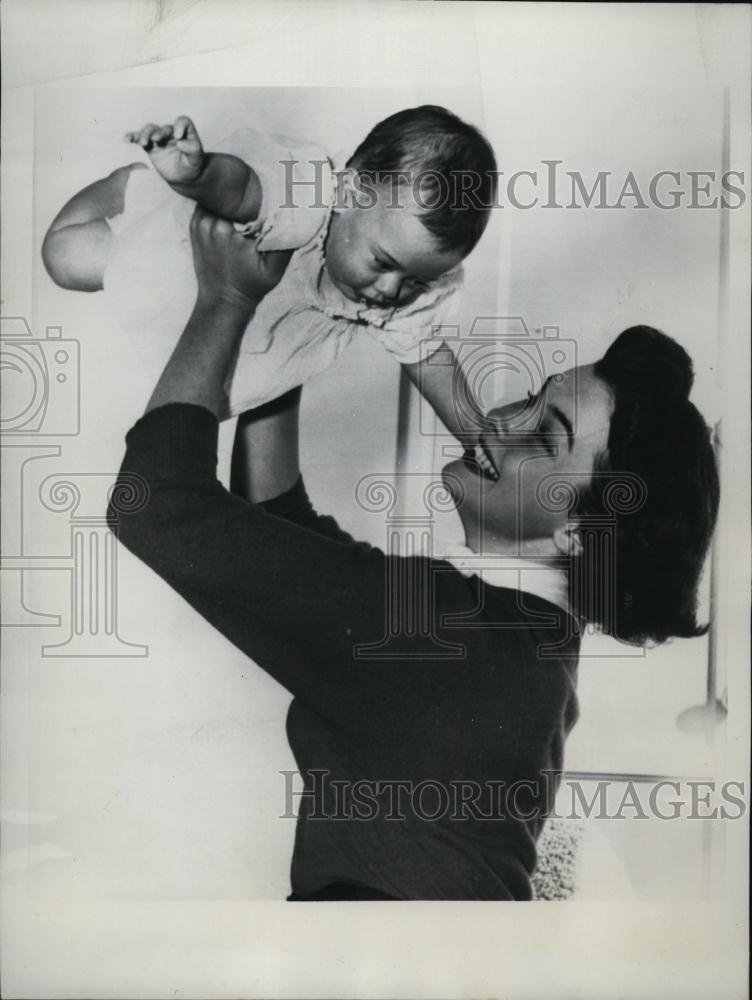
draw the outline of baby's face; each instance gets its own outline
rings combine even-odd
[[[438,241],[420,221],[420,210],[408,188],[392,195],[390,189],[380,190],[374,207],[365,207],[367,198],[355,199],[333,213],[326,244],[326,266],[331,280],[348,299],[377,307],[388,308],[409,303],[441,275],[457,266],[463,260],[460,252],[440,249]]]

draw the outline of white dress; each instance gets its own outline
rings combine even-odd
[[[250,228],[261,250],[295,250],[280,284],[263,299],[245,333],[228,391],[230,416],[273,399],[328,367],[345,350],[354,336],[367,333],[376,338],[400,363],[413,363],[429,356],[444,340],[438,328],[452,320],[463,282],[462,266],[443,275],[413,301],[403,307],[380,309],[352,303],[328,280],[324,251],[334,191],[334,175],[331,162],[319,148],[242,128],[216,148],[240,157],[258,173],[263,194],[259,220]],[[115,236],[103,280],[104,294],[120,326],[129,334],[146,368],[156,376],[165,365],[191,314],[197,291],[188,226],[196,203],[173,192],[152,168],[130,172],[123,213],[108,221]]]

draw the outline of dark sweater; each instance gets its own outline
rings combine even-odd
[[[535,845],[562,766],[564,741],[577,716],[575,688],[578,643],[567,615],[542,599],[466,578],[444,561],[388,555],[343,533],[332,518],[315,514],[302,483],[262,506],[230,494],[216,479],[217,420],[204,408],[175,403],[148,413],[129,433],[121,475],[126,496],[136,473],[149,486],[146,504],[110,505],[110,525],[123,543],[181,594],[199,613],[293,695],[287,726],[289,740],[308,793],[301,799],[292,867],[292,888],[298,896],[314,895],[333,883],[359,885],[402,899],[528,899],[536,858]],[[401,610],[403,628],[389,627],[389,603]]]

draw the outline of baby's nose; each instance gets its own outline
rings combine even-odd
[[[386,300],[396,300],[399,296],[402,285],[402,279],[395,275],[381,275],[374,286],[380,297]]]

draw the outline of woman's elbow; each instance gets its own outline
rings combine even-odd
[[[148,553],[154,548],[153,544],[154,528],[149,485],[141,476],[130,473],[121,473],[111,489],[106,514],[107,527],[120,543],[144,561],[149,562]]]

